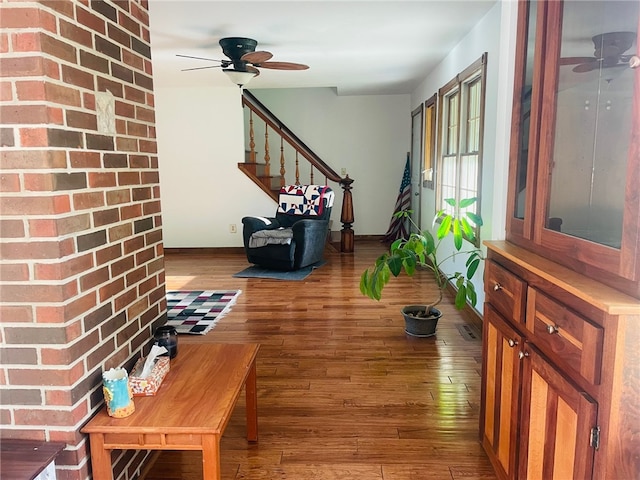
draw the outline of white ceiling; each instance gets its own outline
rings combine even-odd
[[[180,70],[208,65],[207,61],[179,58],[176,54],[218,59],[225,58],[217,41],[225,37],[249,37],[258,41],[257,49],[273,52],[273,60],[308,64],[310,69],[302,71],[283,71],[264,69],[247,87],[256,88],[335,87],[339,94],[410,94],[427,75],[491,8],[498,0],[418,0],[406,1],[330,0],[318,1],[296,0],[283,1],[149,0],[154,85],[159,86],[229,86],[231,80],[218,68],[190,71]]]

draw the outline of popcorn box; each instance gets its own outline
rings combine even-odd
[[[134,366],[129,376],[129,384],[134,396],[152,396],[156,394],[163,380],[170,368],[170,358],[167,356],[158,357],[158,358],[151,372],[148,377],[143,379],[138,376],[142,371],[144,366],[145,358],[143,357],[139,359]]]

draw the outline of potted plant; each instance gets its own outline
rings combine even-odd
[[[467,301],[475,307],[477,299],[475,288],[471,280],[484,256],[481,250],[475,247],[467,250],[462,250],[464,239],[475,242],[474,227],[483,225],[481,216],[465,210],[477,201],[475,197],[458,201],[446,198],[445,202],[453,208],[454,214],[447,213],[443,208],[434,216],[432,228],[439,222],[435,238],[429,230],[421,231],[411,217],[412,210],[403,210],[393,215],[408,220],[415,231],[410,234],[408,239],[398,239],[391,244],[389,251],[378,257],[374,265],[363,272],[360,281],[360,291],[374,300],[380,300],[384,286],[388,283],[392,275],[397,278],[403,270],[411,277],[419,267],[432,271],[438,290],[438,297],[424,305],[408,305],[401,310],[405,319],[405,332],[411,335],[423,337],[434,335],[437,323],[442,314],[436,307],[442,300],[444,288],[452,281],[458,290],[455,299],[455,308],[462,309]],[[440,269],[444,262],[458,255],[466,255],[465,272],[457,272],[447,275]],[[453,237],[454,252],[439,256],[439,250],[444,239],[449,236]],[[464,212],[457,217],[457,212]]]

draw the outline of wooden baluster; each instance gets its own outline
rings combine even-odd
[[[339,182],[344,191],[341,215],[341,221],[343,225],[341,232],[341,253],[352,253],[354,250],[354,233],[351,226],[354,221],[354,216],[352,196],[351,192],[353,180],[348,175]]]
[[[249,159],[250,163],[256,163],[255,140],[254,128],[253,123],[253,111],[249,108],[250,114],[250,121],[249,119],[250,127],[249,131],[250,141],[249,143],[250,149]]]
[[[313,185],[314,183],[314,171],[313,164],[310,164],[310,185]]]
[[[265,163],[265,174],[266,178],[271,176],[270,171],[270,163],[269,144],[268,135],[269,137],[268,130],[268,124],[265,123],[265,153],[264,157]]]
[[[280,187],[284,187],[285,185],[285,160],[284,153],[283,138],[281,135],[280,140],[281,140],[280,153]]]
[[[295,168],[295,183],[296,185],[300,185],[300,180],[299,161],[299,153],[296,149]]]

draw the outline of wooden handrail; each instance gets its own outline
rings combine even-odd
[[[247,90],[243,90],[243,105],[247,106],[274,130],[278,131],[283,138],[302,155],[329,180],[340,183],[342,178],[300,139],[264,105],[252,94]]]
[[[286,141],[296,152],[296,178],[295,183],[299,183],[298,157],[300,155],[310,163],[312,177],[314,168],[324,175],[327,181],[338,182],[343,190],[343,201],[341,215],[342,228],[341,233],[341,253],[353,253],[354,245],[354,233],[352,229],[354,217],[351,187],[354,180],[347,175],[343,178],[317,155],[264,105],[252,94],[247,90],[243,90],[242,103],[248,108],[265,122],[265,132],[269,128],[281,137],[280,185],[284,185],[284,161],[282,140]],[[250,143],[253,143],[253,116],[250,116]],[[254,145],[251,145],[250,161],[255,162]],[[265,153],[267,157],[267,175],[269,170],[268,159],[268,149]]]

